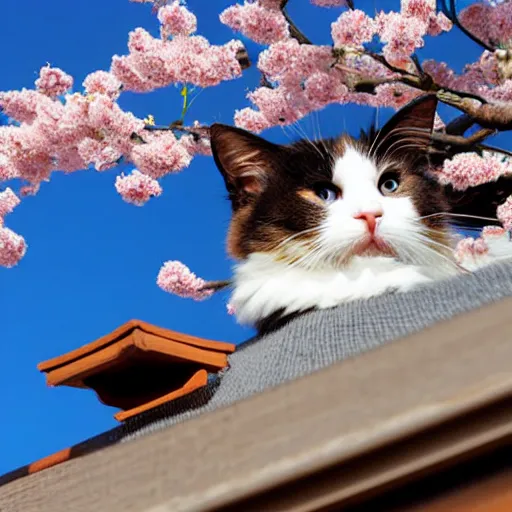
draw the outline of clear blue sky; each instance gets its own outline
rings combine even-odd
[[[114,190],[115,170],[100,174],[90,170],[69,175],[55,175],[36,197],[27,198],[7,220],[7,225],[25,236],[30,248],[17,268],[0,270],[0,309],[3,320],[0,345],[2,404],[3,417],[0,426],[0,474],[76,443],[114,426],[113,410],[100,404],[92,392],[63,388],[49,389],[36,368],[37,363],[91,341],[134,317],[165,327],[204,337],[238,343],[251,336],[251,331],[240,327],[225,312],[226,295],[201,303],[179,299],[161,291],[154,282],[161,264],[168,259],[181,259],[200,275],[210,279],[223,279],[230,275],[230,263],[224,254],[224,239],[230,213],[221,180],[210,158],[198,157],[183,174],[165,178],[163,195],[141,209],[124,203]],[[3,51],[0,90],[31,88],[40,68],[48,62],[74,75],[77,91],[88,72],[109,67],[111,55],[126,53],[127,33],[140,25],[156,35],[159,28],[149,6],[121,0],[74,2],[67,0],[15,0],[2,3],[0,41]],[[231,122],[234,108],[246,106],[245,91],[256,86],[258,75],[253,68],[241,79],[201,93],[187,120]],[[121,106],[141,117],[153,113],[158,123],[167,123],[179,117],[180,97],[177,89],[172,88],[145,95],[123,94]],[[334,106],[300,124],[311,135],[319,124],[323,136],[346,130],[354,132],[368,125],[372,112],[366,108]],[[289,10],[313,40],[330,43],[329,24],[337,12],[313,8],[307,0],[292,0]],[[189,0],[189,5],[199,17],[199,32],[214,42],[224,42],[234,36],[218,20],[218,13],[233,2],[229,0]],[[478,51],[473,45],[462,46],[460,35],[437,38],[426,56],[446,59],[458,70],[465,61],[476,58]],[[397,8],[399,1],[358,1],[358,6],[372,12],[377,8]],[[296,136],[292,130],[275,129],[267,135],[277,142]],[[253,60],[257,52],[257,45],[248,45]]]

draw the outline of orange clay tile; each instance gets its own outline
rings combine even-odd
[[[114,416],[120,421],[123,421],[135,415],[185,395],[207,384],[207,372],[217,372],[228,365],[227,355],[235,350],[234,344],[206,340],[157,327],[142,321],[132,320],[118,328],[111,333],[89,344],[63,355],[40,363],[37,368],[46,374],[47,384],[52,386],[63,385],[94,390],[102,403],[124,410]]]

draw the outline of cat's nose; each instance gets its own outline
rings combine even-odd
[[[356,219],[364,220],[366,223],[369,231],[372,236],[375,232],[378,217],[379,218],[383,216],[383,212],[379,210],[375,211],[371,211],[361,212],[354,216],[355,220]]]

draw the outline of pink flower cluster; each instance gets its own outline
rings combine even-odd
[[[348,46],[359,47],[365,42],[371,41],[376,31],[376,25],[373,19],[368,16],[361,10],[356,9],[347,11],[340,16],[336,22],[332,23],[331,28],[331,32],[334,43],[336,47]]]
[[[126,202],[139,206],[143,206],[151,197],[156,197],[161,195],[162,189],[158,181],[134,169],[128,176],[123,175],[116,177],[115,187],[117,191]]]
[[[58,170],[68,172],[83,169],[92,164],[98,170],[103,170],[116,165],[118,159],[123,155],[129,156],[136,143],[131,139],[133,133],[141,134],[144,128],[144,122],[131,114],[123,111],[112,98],[115,80],[109,73],[97,74],[93,77],[85,80],[90,90],[104,90],[108,95],[99,92],[86,95],[78,94],[66,95],[64,103],[39,92],[29,90],[0,92],[0,106],[5,114],[19,122],[19,126],[0,126],[0,179],[20,178],[34,185],[49,179],[51,172]],[[48,75],[48,69],[43,67],[43,74]]]
[[[456,155],[450,160],[446,160],[443,167],[439,172],[438,176],[439,180],[442,184],[452,184],[456,190],[462,190],[496,180],[501,176],[512,172],[512,168],[509,162],[504,162],[496,156],[487,156],[481,157],[475,153],[462,153]]]
[[[222,20],[233,28],[240,31],[257,42],[271,45],[259,55],[258,67],[268,83],[246,95],[255,108],[246,108],[235,111],[235,125],[257,133],[272,126],[292,124],[312,112],[334,103],[354,103],[399,108],[420,94],[418,90],[403,84],[393,83],[378,86],[374,94],[350,92],[353,82],[370,78],[394,78],[393,72],[370,57],[361,53],[363,43],[368,42],[377,34],[385,44],[384,54],[389,61],[397,66],[411,67],[410,55],[424,44],[423,39],[424,34],[436,35],[451,28],[451,23],[444,15],[436,13],[435,0],[402,0],[402,13],[380,13],[373,19],[359,9],[344,11],[331,26],[334,47],[343,50],[337,53],[330,47],[301,44],[284,31],[269,31],[273,36],[267,36],[266,29],[281,20],[283,28],[285,23],[277,1],[268,3],[261,0],[231,7],[222,14]],[[346,4],[338,1],[322,1],[313,3],[332,6]],[[259,21],[256,11],[265,11],[266,21]],[[248,29],[248,19],[255,23],[254,28]]]
[[[309,113],[330,103],[345,101],[348,90],[340,79],[339,72],[331,67],[333,60],[330,47],[324,46],[302,45],[292,38],[273,44],[259,55],[258,67],[268,80],[276,84],[275,87],[261,87],[249,93],[248,97],[258,110],[247,108],[237,111],[234,119],[236,125],[255,132],[259,132],[271,126],[291,124]]]
[[[498,207],[497,212],[497,216],[500,221],[503,225],[506,230],[512,231],[512,196],[509,196],[503,204]]]
[[[158,12],[158,19],[161,24],[161,31],[162,39],[166,39],[170,36],[189,36],[197,30],[197,17],[187,9],[180,5],[178,1],[175,1],[171,4],[160,8]]]
[[[160,178],[169,173],[180,171],[189,165],[192,157],[190,154],[171,131],[165,131],[161,132],[152,132],[143,136],[147,143],[134,146],[131,152],[131,159],[138,169],[143,173],[154,178]]]
[[[407,67],[410,55],[418,48],[423,47],[424,43],[423,36],[427,34],[432,35],[438,35],[445,31],[449,31],[453,25],[443,13],[436,13],[436,0],[401,0],[402,9],[401,13],[380,13],[375,20],[378,34],[382,42],[387,43],[384,47],[383,54],[390,63],[398,67]]]
[[[492,53],[485,50],[477,62],[466,65],[462,74],[456,74],[446,63],[429,60],[423,62],[423,69],[430,74],[438,84],[444,87],[476,94],[481,96],[490,101],[512,101],[512,79],[505,77],[503,66],[497,57],[498,51]]]
[[[36,87],[39,92],[53,98],[64,94],[71,89],[73,82],[73,78],[60,69],[58,68],[51,68],[48,64],[48,66],[41,68],[40,76],[35,83]]]
[[[4,218],[7,214],[11,213],[20,203],[20,199],[16,195],[10,188],[8,188],[0,193],[0,227],[3,226]]]
[[[459,18],[464,27],[480,39],[494,46],[510,47],[512,43],[512,2],[509,0],[491,6],[489,3],[477,2],[473,3],[461,11]]]
[[[189,268],[179,261],[167,261],[161,268],[157,278],[157,285],[165,291],[179,296],[185,298],[191,298],[195,300],[203,300],[209,297],[213,294],[213,290],[200,290],[206,283],[206,281],[196,276]]]
[[[138,28],[130,33],[128,46],[130,53],[124,56],[115,55],[112,59],[111,72],[119,81],[123,83],[124,89],[136,92],[147,92],[176,83],[187,83],[202,87],[209,87],[217,85],[223,81],[239,77],[242,70],[236,54],[244,48],[241,42],[233,40],[221,46],[211,45],[205,37],[177,35],[171,40],[155,38],[142,28]]]
[[[454,251],[454,256],[456,261],[463,266],[467,266],[485,255],[489,252],[489,248],[486,242],[483,238],[479,238],[475,239],[470,236],[459,241]]]
[[[0,266],[9,268],[15,266],[25,254],[26,250],[26,245],[25,240],[21,236],[4,226],[4,217],[13,211],[16,206],[20,203],[19,199],[10,188],[0,192]]]
[[[228,8],[221,13],[220,18],[221,22],[236,31],[240,32],[254,41],[260,44],[269,44],[289,38],[289,31],[288,24],[282,12],[279,8],[279,2],[275,1],[268,1],[262,2],[262,0],[250,3],[246,1],[243,5],[237,4]]]

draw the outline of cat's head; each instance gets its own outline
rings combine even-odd
[[[244,259],[253,253],[270,253],[281,261],[310,268],[332,267],[341,268],[355,256],[392,256],[404,262],[423,265],[447,259],[449,230],[444,216],[435,214],[446,211],[447,207],[443,190],[429,172],[428,148],[437,104],[436,96],[425,96],[404,107],[380,130],[362,134],[359,140],[344,134],[338,138],[316,141],[304,140],[288,145],[276,145],[241,129],[215,124],[211,128],[211,141],[214,159],[224,178],[232,204],[233,214],[228,237],[228,252],[237,259]]]

